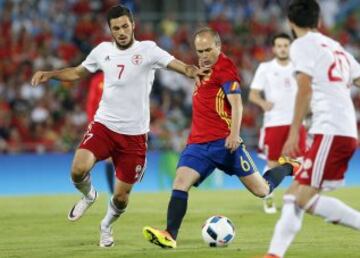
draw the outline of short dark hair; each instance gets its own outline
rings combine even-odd
[[[302,28],[316,28],[318,24],[320,13],[320,7],[316,0],[294,0],[289,3],[288,7],[288,11],[287,15],[289,20],[296,25]]]
[[[198,29],[194,34],[193,38],[195,39],[196,37],[197,36],[203,33],[210,33],[213,37],[215,41],[216,46],[217,45],[220,45],[221,47],[221,40],[218,32],[215,30],[209,27],[202,27]]]
[[[272,47],[273,46],[275,46],[275,43],[276,39],[281,38],[289,40],[290,43],[291,41],[291,37],[286,33],[279,33],[275,35],[274,35],[271,40]]]
[[[132,12],[126,6],[122,5],[115,5],[117,6],[113,6],[108,10],[107,15],[107,21],[110,28],[110,20],[116,18],[126,15],[133,24],[134,20]]]

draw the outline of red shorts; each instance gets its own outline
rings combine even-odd
[[[264,131],[264,152],[268,160],[277,161],[281,155],[283,147],[287,139],[290,128],[290,125],[283,125],[285,126],[280,126],[266,127]],[[299,133],[299,146],[302,154],[304,154],[306,149],[306,140],[307,134],[305,128],[302,126]]]
[[[295,180],[304,185],[309,185],[316,188],[331,189],[335,188],[343,182],[344,175],[347,169],[349,161],[356,150],[357,144],[357,139],[351,137],[327,135],[314,135],[313,143],[305,155],[303,165],[300,171],[295,176]]]
[[[78,149],[86,149],[92,152],[95,156],[97,160],[103,160],[111,157],[115,167],[116,173],[116,177],[121,181],[129,184],[133,184],[142,179],[146,164],[147,136],[146,134],[138,135],[130,135],[120,134],[112,131],[99,122],[93,122],[89,124],[88,130],[85,134],[83,139]]]

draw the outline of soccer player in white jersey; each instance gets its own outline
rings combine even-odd
[[[90,170],[97,161],[112,158],[116,172],[116,179],[114,193],[110,201],[107,212],[100,225],[100,247],[110,247],[114,244],[111,227],[112,223],[118,219],[121,214],[125,212],[129,199],[129,195],[135,182],[141,181],[146,164],[147,134],[149,130],[150,113],[149,106],[149,96],[154,78],[155,70],[159,68],[167,68],[193,78],[201,74],[202,70],[179,61],[151,41],[137,41],[134,37],[134,22],[132,14],[125,6],[119,5],[111,8],[107,14],[107,19],[114,42],[103,42],[96,46],[87,57],[79,66],[51,71],[37,71],[32,78],[32,85],[38,85],[52,79],[67,81],[75,81],[101,69],[104,73],[104,85],[103,94],[93,122],[89,126],[80,145],[76,151],[71,170],[71,177],[75,187],[84,195],[73,207],[67,216],[70,221],[77,221],[95,201],[97,197],[97,193],[90,181]]]
[[[319,18],[320,8],[316,0],[295,0],[290,3],[288,9],[288,20],[293,33],[296,38],[290,49],[290,56],[295,68],[298,87],[294,116],[289,135],[282,151],[286,154],[294,156],[298,153],[298,131],[310,105],[313,115],[313,121],[309,132],[315,136],[310,149],[306,151],[302,167],[295,176],[295,180],[284,196],[284,203],[281,216],[276,225],[268,253],[265,257],[283,257],[301,227],[304,212],[324,218],[326,222],[343,225],[360,231],[360,212],[350,207],[336,198],[321,195],[321,191],[334,189],[342,183],[349,161],[356,149],[357,143],[357,134],[355,112],[350,93],[350,87],[354,84],[360,87],[360,65],[339,43],[316,31]]]
[[[271,60],[260,64],[257,69],[251,84],[250,89],[249,100],[260,107],[264,112],[264,119],[259,141],[259,146],[265,155],[267,162],[264,171],[279,165],[278,160],[280,158],[283,146],[287,138],[293,116],[295,101],[295,97],[297,89],[295,78],[293,77],[294,70],[293,66],[289,59],[289,48],[291,41],[290,35],[283,33],[278,33],[272,39],[272,50],[275,57]],[[276,213],[276,208],[272,194],[263,199],[264,211],[269,214]],[[305,152],[306,131],[302,125],[299,132],[299,145],[302,151]]]

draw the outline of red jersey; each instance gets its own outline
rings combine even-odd
[[[90,81],[89,90],[87,100],[86,109],[88,120],[89,122],[93,121],[93,119],[97,109],[102,95],[103,87],[104,76],[102,72],[99,72],[92,77]]]
[[[191,130],[188,140],[188,144],[195,143],[203,143],[225,138],[230,134],[231,126],[231,106],[225,94],[240,92],[239,84],[240,80],[238,76],[236,67],[234,64],[225,54],[221,53],[217,61],[212,68],[212,72],[208,80],[204,81],[193,93],[192,121]],[[227,90],[224,89],[224,85],[228,85]]]

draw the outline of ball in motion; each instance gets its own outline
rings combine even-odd
[[[218,216],[213,216],[207,219],[205,223],[202,228],[202,236],[205,243],[211,247],[223,247],[229,245],[233,240],[235,236],[235,229],[233,224],[230,219],[224,216],[216,215]]]

